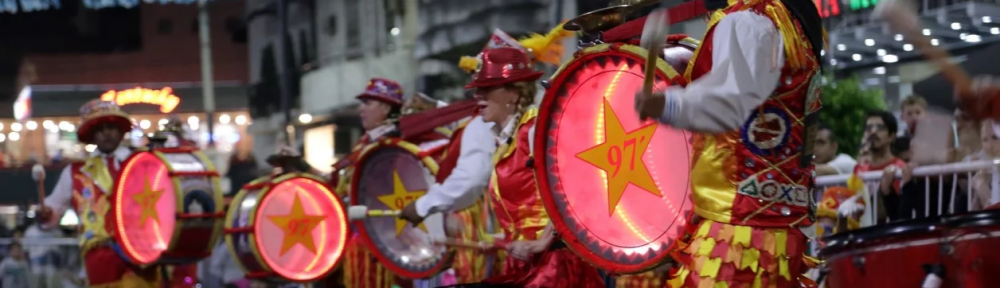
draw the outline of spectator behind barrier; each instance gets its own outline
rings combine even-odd
[[[851,156],[843,153],[839,153],[839,146],[833,131],[827,126],[820,124],[816,134],[816,138],[814,144],[814,161],[816,165],[816,176],[843,174],[851,173],[854,169],[857,163]]]
[[[877,208],[879,223],[884,223],[889,219],[899,219],[899,214],[901,202],[899,195],[901,193],[900,183],[895,177],[895,172],[907,166],[905,162],[892,154],[891,148],[896,138],[898,124],[894,115],[886,110],[870,111],[866,120],[862,141],[862,153],[865,158],[855,168],[856,172],[883,171],[883,176],[877,191],[873,197],[881,197],[882,200],[873,202],[880,204],[882,208]]]

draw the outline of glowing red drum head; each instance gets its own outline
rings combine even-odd
[[[221,232],[223,217],[223,202],[216,173],[210,161],[202,153],[189,149],[166,148],[136,153],[121,164],[121,173],[111,194],[110,227],[115,239],[116,251],[128,261],[137,265],[193,263],[210,255]]]
[[[363,205],[375,210],[400,210],[424,195],[434,182],[434,176],[439,168],[431,155],[424,155],[416,145],[397,139],[386,139],[367,146],[363,151],[356,165],[352,181],[351,198],[352,205]],[[447,247],[433,244],[445,236],[443,218],[440,213],[430,214],[418,227],[397,217],[372,217],[354,222],[361,237],[382,265],[404,278],[419,279],[432,277],[450,265],[450,254]]]
[[[342,204],[320,179],[307,174],[291,173],[275,178],[267,177],[256,180],[245,186],[233,199],[226,218],[226,240],[231,252],[241,265],[248,278],[276,281],[311,282],[328,275],[339,263],[349,236],[346,212]]]
[[[554,225],[568,246],[584,259],[602,269],[616,273],[635,273],[653,268],[670,257],[668,252],[681,234],[692,205],[689,200],[690,134],[659,124],[652,120],[640,121],[635,109],[634,95],[642,89],[646,51],[636,46],[611,44],[602,44],[585,49],[555,75],[540,107],[535,142],[535,168],[543,201]],[[680,77],[676,71],[662,59],[658,59],[655,86],[655,90],[662,90]]]

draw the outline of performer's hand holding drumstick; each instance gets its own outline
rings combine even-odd
[[[655,83],[655,72],[657,68],[656,61],[657,60],[669,33],[669,26],[667,10],[662,8],[654,11],[648,15],[643,30],[640,40],[640,45],[648,51],[645,68],[643,88],[642,92],[636,95],[635,104],[641,120],[645,120],[649,118],[658,119],[663,113],[665,102],[665,97],[661,94],[653,95],[653,87]]]
[[[41,223],[45,223],[51,220],[52,215],[53,217],[53,212],[50,208],[45,206],[45,188],[44,183],[45,175],[45,171],[43,166],[39,164],[35,164],[32,169],[32,176],[33,180],[37,183],[37,190],[39,201],[38,203],[39,207],[37,214],[39,219]]]

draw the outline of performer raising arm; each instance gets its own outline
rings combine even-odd
[[[56,225],[59,217],[67,209],[74,208],[80,216],[81,229],[80,238],[80,246],[89,287],[159,287],[157,268],[139,269],[134,267],[119,256],[115,251],[113,239],[105,227],[106,215],[110,208],[109,195],[114,181],[121,172],[121,162],[127,159],[132,153],[131,149],[120,145],[125,133],[131,131],[132,125],[131,118],[114,103],[95,100],[84,105],[81,109],[82,118],[77,134],[81,143],[96,145],[96,150],[84,161],[70,164],[63,170],[51,195],[45,199],[46,207],[41,213],[42,219],[51,225]]]
[[[702,133],[695,136],[691,184],[696,216],[689,222],[687,239],[673,255],[681,267],[672,275],[669,287],[707,287],[752,285],[756,287],[793,287],[806,268],[803,261],[807,238],[798,228],[812,224],[814,202],[809,194],[812,184],[811,142],[814,136],[806,135],[820,107],[819,91],[820,75],[819,52],[824,44],[824,32],[813,2],[797,0],[751,0],[743,1],[705,0],[706,9],[713,12],[707,33],[685,75],[690,84],[685,88],[671,87],[659,95],[637,95],[636,104],[641,116],[657,119],[665,125]]]

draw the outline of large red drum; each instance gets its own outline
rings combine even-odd
[[[292,173],[273,178],[267,177],[256,180],[244,186],[231,202],[226,220],[226,241],[232,255],[240,264],[248,278],[267,280],[274,282],[310,282],[323,277],[330,273],[340,261],[348,236],[348,226],[346,212],[341,203],[319,178],[307,174]]]
[[[193,263],[210,255],[221,234],[224,214],[222,196],[217,174],[210,160],[202,153],[192,149],[182,148],[160,148],[149,151],[141,151],[134,154],[122,164],[122,171],[113,189],[109,223],[115,242],[115,250],[130,263],[142,266],[157,264],[182,264]]]
[[[636,273],[651,269],[667,260],[672,246],[681,235],[692,205],[689,199],[689,174],[691,159],[688,133],[658,124],[653,120],[641,121],[635,110],[634,94],[642,89],[647,51],[635,45],[612,43],[592,46],[582,50],[554,76],[540,107],[534,148],[536,173],[542,199],[555,227],[567,245],[582,258],[602,269],[614,273]],[[655,90],[664,90],[667,86],[681,84],[681,74],[698,42],[688,38],[672,37],[666,48],[656,53],[666,57],[657,60]]]
[[[824,239],[826,243],[820,254],[826,261],[826,287],[841,288],[878,287],[883,288],[902,287],[927,287],[923,284],[937,284],[929,287],[950,287],[977,288],[996,287],[1000,281],[1000,239],[1000,210],[988,210],[980,212],[937,218],[899,222],[840,233]],[[936,275],[928,276],[932,271]]]
[[[415,145],[392,137],[373,143],[363,149],[354,172],[350,199],[352,205],[363,205],[371,209],[384,210],[400,210],[424,195],[434,182],[434,176],[439,168],[431,156],[423,152]],[[437,213],[428,216],[418,227],[402,219],[394,217],[371,217],[354,222],[362,239],[379,262],[394,273],[404,278],[419,279],[432,277],[450,266],[451,254],[446,247],[434,244],[445,237],[443,217]]]

